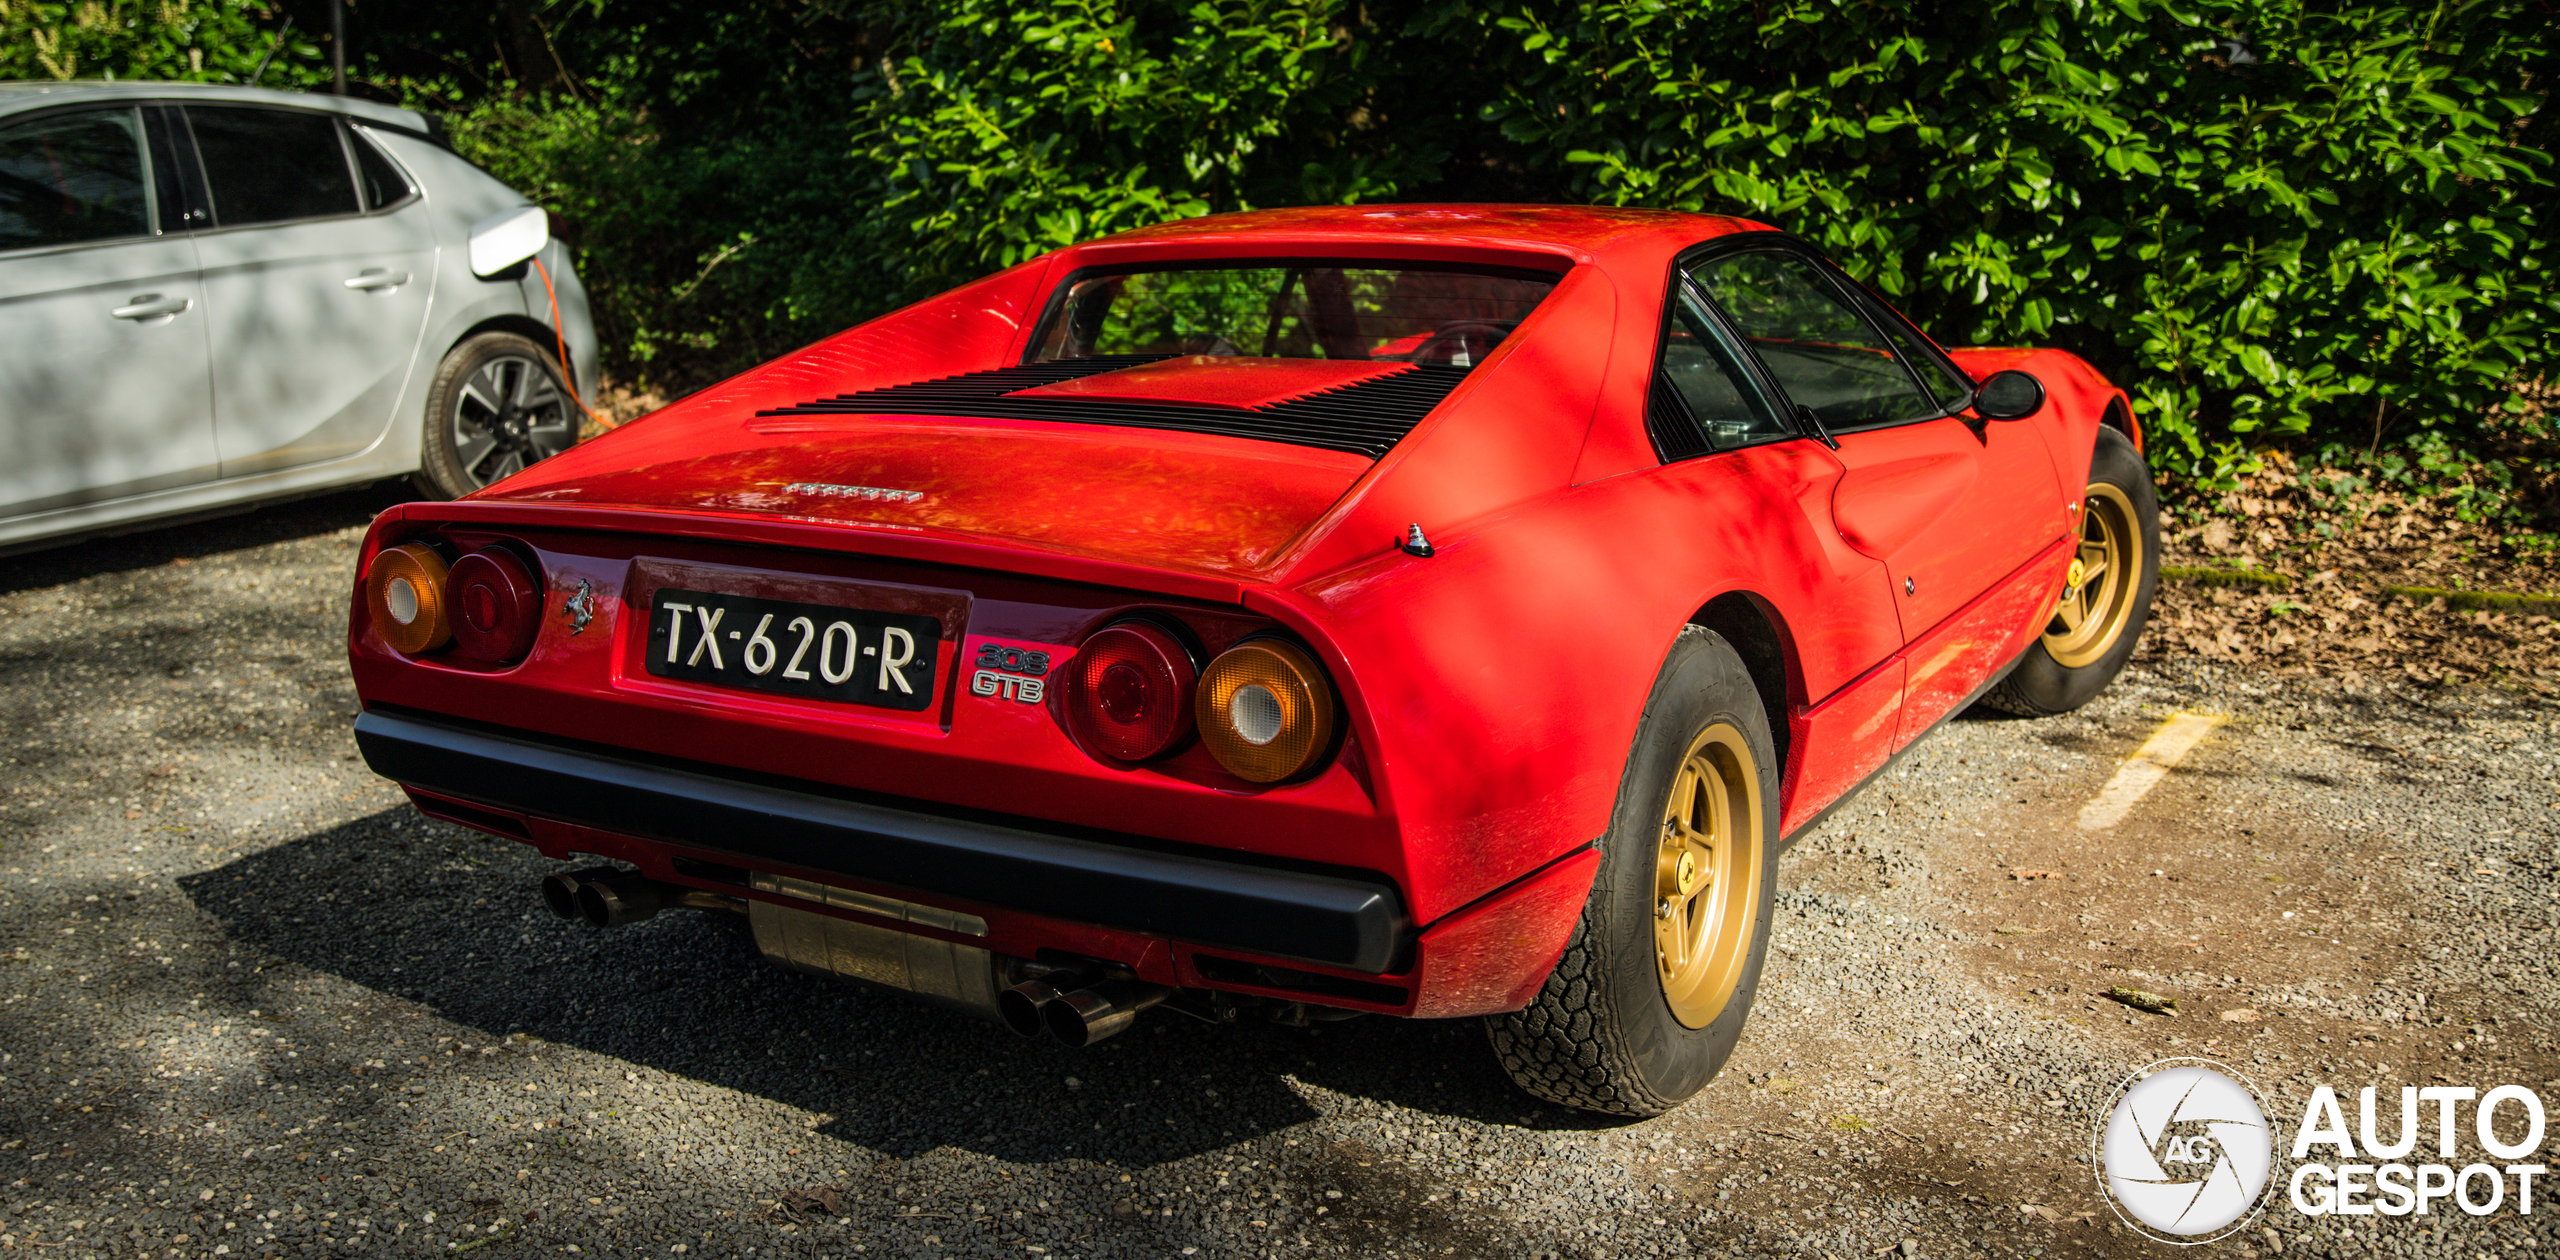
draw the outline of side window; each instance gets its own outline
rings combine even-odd
[[[1669,460],[1798,436],[1762,394],[1708,316],[1684,287],[1675,299],[1664,331],[1663,346],[1648,419],[1658,451]]]
[[[355,155],[363,208],[369,211],[395,204],[411,196],[414,190],[405,174],[385,155],[371,138],[359,129],[351,137],[351,147]]]
[[[1884,332],[1921,381],[1924,387],[1944,408],[1952,409],[1962,404],[1971,393],[1971,386],[1957,378],[1919,338],[1906,322],[1870,294],[1860,292],[1857,296],[1875,325]]]
[[[1810,261],[1781,252],[1751,252],[1715,258],[1693,268],[1691,276],[1719,305],[1761,358],[1793,403],[1811,409],[1829,429],[1848,429],[1898,423],[1941,414],[1941,408],[1924,394],[1889,344]]]
[[[360,207],[337,119],[325,114],[231,106],[189,106],[186,112],[206,176],[215,224],[226,227],[356,213]]]
[[[142,135],[136,110],[125,108],[52,115],[0,129],[0,250],[37,248],[150,234],[150,194]]]

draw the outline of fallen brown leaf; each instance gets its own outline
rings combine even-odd
[[[2177,1015],[2176,998],[2117,985],[2106,990],[2103,996],[2128,1006],[2151,1013],[2173,1016]]]

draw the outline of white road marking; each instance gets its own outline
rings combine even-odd
[[[2181,712],[2168,720],[2122,765],[2102,790],[2083,807],[2077,825],[2084,831],[2101,831],[2119,824],[2139,801],[2161,781],[2206,735],[2229,720],[2224,716]]]

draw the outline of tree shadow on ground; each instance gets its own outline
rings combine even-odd
[[[1216,1150],[1317,1118],[1300,1083],[1452,1117],[1564,1129],[1606,1122],[1528,1100],[1505,1082],[1475,1021],[1419,1022],[1372,1017],[1300,1030],[1256,1022],[1214,1026],[1159,1010],[1122,1036],[1082,1050],[1019,1038],[1003,1028],[887,992],[771,966],[759,958],[738,918],[675,910],[631,927],[602,931],[555,919],[538,902],[539,877],[561,867],[527,848],[418,817],[399,808],[290,841],[180,881],[187,896],[239,943],[410,1001],[493,1037],[521,1033],[829,1116],[817,1131],[906,1159],[945,1146],[1012,1161],[1090,1160],[1140,1168]]]

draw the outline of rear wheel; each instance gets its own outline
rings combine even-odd
[[[1526,1092],[1568,1106],[1629,1116],[1659,1115],[1703,1088],[1728,1059],[1743,1027],[1765,959],[1775,882],[1778,778],[1764,710],[1742,660],[1720,635],[1694,626],[1683,631],[1659,676],[1627,767],[1599,871],[1571,943],[1530,1007],[1489,1021],[1491,1041],[1507,1073]]]
[[[444,359],[430,385],[420,468],[415,480],[423,494],[453,499],[477,490],[574,445],[578,436],[578,414],[549,351],[529,338],[514,333],[494,332],[467,338]]]
[[[2025,653],[2014,670],[1984,697],[1985,704],[2013,713],[2038,717],[2070,711],[2090,701],[2114,679],[2134,651],[2156,594],[2159,557],[2159,510],[2148,468],[2130,440],[2116,430],[2101,428],[2081,508],[2079,544],[2043,637]]]

